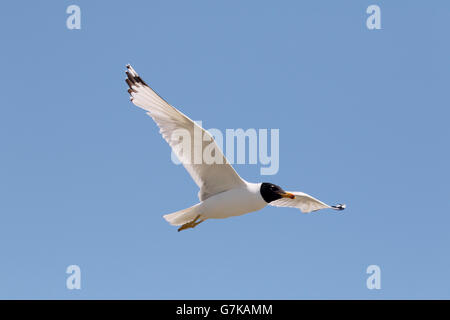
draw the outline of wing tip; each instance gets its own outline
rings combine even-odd
[[[127,76],[127,80],[126,78],[125,80],[131,89],[135,89],[131,86],[134,86],[141,85],[148,86],[140,77],[130,64],[127,64],[126,66],[127,70],[125,72]]]
[[[138,74],[133,68],[130,64],[126,64],[126,69],[128,69],[124,72],[126,73],[127,77],[125,81],[129,87],[128,92],[129,93],[131,97],[130,98],[132,102],[133,93],[138,93],[137,88],[140,86],[148,86],[139,76]]]
[[[133,68],[130,64],[126,64],[126,69],[128,69],[124,72],[126,73],[127,77],[125,81],[129,87],[128,92],[129,93],[131,97],[131,101],[133,101],[133,97],[140,92],[142,88],[140,87],[147,87],[144,89],[150,89],[151,93],[155,95],[165,103],[170,106],[170,104],[164,99],[154,90],[143,80]]]
[[[333,209],[341,211],[345,209],[346,208],[346,204],[338,204],[330,207],[333,208]]]
[[[132,64],[126,64],[126,67],[128,71],[126,72],[129,72],[133,74],[134,76],[138,76],[138,74],[137,73],[131,65]]]

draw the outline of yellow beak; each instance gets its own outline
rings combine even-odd
[[[291,193],[287,192],[284,192],[280,194],[283,198],[286,198],[295,199],[295,195]]]

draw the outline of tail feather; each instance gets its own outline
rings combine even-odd
[[[197,208],[198,204],[188,208],[184,209],[176,212],[164,215],[163,218],[172,225],[177,226],[179,226],[189,222],[195,219],[199,213],[198,214]]]

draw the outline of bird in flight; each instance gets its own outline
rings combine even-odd
[[[307,213],[328,208],[338,210],[345,210],[345,204],[330,206],[319,200],[303,192],[288,192],[273,183],[250,183],[241,178],[227,160],[209,133],[188,117],[168,103],[143,81],[131,66],[126,65],[126,82],[129,87],[130,100],[137,106],[145,110],[150,117],[154,120],[160,129],[160,133],[167,142],[200,189],[198,195],[200,202],[194,206],[162,216],[172,225],[179,226],[178,231],[193,228],[208,219],[221,219],[241,215],[259,210],[269,205],[279,207],[292,207],[300,209],[303,213]],[[191,151],[198,147],[202,150],[212,143],[215,151],[215,159],[222,160],[211,163],[195,161],[193,152],[186,152],[177,134],[180,130],[189,133],[192,138],[194,134],[194,130],[199,130],[204,138],[197,144],[191,139]]]

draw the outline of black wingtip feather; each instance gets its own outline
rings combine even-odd
[[[346,205],[344,204],[339,204],[331,207],[334,209],[339,210],[340,210],[340,211],[345,209],[346,207]]]
[[[136,83],[140,83],[146,86],[149,86],[138,76],[133,78],[138,82]]]
[[[169,105],[169,103],[165,100],[154,90],[144,81],[143,81],[133,68],[132,68],[130,64],[126,64],[127,71],[125,71],[127,75],[127,79],[125,79],[126,82],[131,90],[131,93],[129,89],[128,91],[130,94],[130,96],[132,92],[137,93],[140,88],[138,87],[143,86],[144,86],[151,89],[154,94],[155,94],[163,101]]]
[[[132,88],[133,84],[128,78],[124,80],[127,82],[125,83],[127,83],[130,89],[134,89]]]
[[[135,84],[136,83],[136,79],[130,74],[131,73],[127,71],[126,73],[127,77],[131,82]]]

